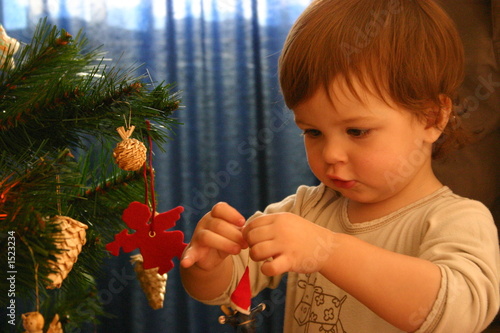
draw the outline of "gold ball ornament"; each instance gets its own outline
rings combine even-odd
[[[26,331],[23,333],[43,333],[43,329],[45,322],[43,315],[39,312],[29,312],[21,315],[23,322],[23,327]],[[52,320],[46,333],[64,333],[59,319],[59,315],[55,314],[54,318]]]
[[[78,259],[78,256],[86,242],[86,230],[88,226],[78,221],[66,216],[56,216],[52,219],[52,223],[59,224],[61,231],[55,235],[56,247],[63,251],[54,255],[58,261],[49,261],[49,266],[57,272],[49,274],[48,278],[53,281],[45,288],[50,289],[58,288],[61,286],[62,282],[67,276]]]
[[[164,300],[164,296],[166,292],[166,287],[168,276],[166,272],[161,276],[158,272],[158,267],[147,269],[143,269],[143,258],[141,254],[136,254],[138,255],[131,256],[131,262],[134,266],[134,270],[136,274],[142,288],[148,300],[149,305],[155,310],[159,309],[163,307]]]
[[[43,333],[43,329],[45,321],[41,313],[37,312],[29,312],[21,315],[23,322],[23,327],[26,331],[23,333]]]
[[[132,126],[127,130],[125,130],[124,127],[119,127],[117,131],[122,139],[122,141],[118,143],[113,152],[114,159],[120,168],[126,171],[136,171],[143,167],[144,163],[146,162],[146,158],[147,148],[143,143],[136,139],[130,137],[134,130],[136,126]]]

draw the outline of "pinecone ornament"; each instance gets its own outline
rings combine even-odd
[[[26,331],[23,333],[43,333],[44,321],[44,319],[41,313],[37,312],[29,312],[21,315],[23,322],[23,327]]]
[[[113,152],[114,157],[116,162],[120,168],[126,171],[136,171],[143,167],[143,166],[146,161],[146,156],[147,148],[143,143],[136,139],[130,138],[136,126],[132,126],[126,131],[123,126],[116,129],[122,139],[122,141],[118,143]]]
[[[52,219],[52,223],[59,224],[61,230],[55,237],[57,248],[62,250],[62,252],[55,254],[57,261],[55,262],[51,260],[49,262],[50,267],[58,273],[50,273],[48,277],[53,282],[47,286],[47,289],[59,288],[64,280],[71,270],[74,264],[77,260],[83,246],[86,242],[86,230],[88,226],[78,221],[66,216],[56,216]]]
[[[149,305],[155,310],[159,309],[163,307],[164,297],[166,291],[166,287],[168,276],[166,272],[162,275],[158,274],[158,267],[147,269],[143,269],[143,259],[142,255],[138,254],[138,255],[131,256],[131,262],[134,266],[134,271],[135,271],[140,282],[141,287],[146,295]]]

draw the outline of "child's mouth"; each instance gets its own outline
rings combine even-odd
[[[332,181],[336,187],[344,189],[349,189],[353,187],[356,183],[356,181],[352,180],[347,180],[349,181],[337,179],[332,179]]]

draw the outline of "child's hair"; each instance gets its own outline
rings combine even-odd
[[[462,83],[464,67],[464,54],[462,42],[453,22],[443,10],[433,0],[314,0],[294,24],[286,40],[279,62],[279,79],[285,102],[290,109],[307,100],[321,87],[331,95],[331,82],[338,77],[345,79],[348,88],[357,96],[352,84],[356,80],[365,88],[388,102],[387,97],[396,104],[412,112],[432,126],[439,123],[443,102],[442,95],[455,99],[457,90]],[[460,140],[458,121],[453,110],[448,123],[434,149],[434,156],[438,156],[443,145]]]

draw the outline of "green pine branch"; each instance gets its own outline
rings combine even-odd
[[[0,74],[0,128],[3,133],[0,148],[15,153],[24,147],[37,147],[41,141],[46,141],[48,149],[59,149],[63,147],[82,147],[81,136],[90,135],[97,139],[108,140],[116,135],[115,128],[124,125],[124,120],[130,117],[131,121],[139,130],[139,135],[145,135],[145,120],[149,119],[153,123],[161,123],[166,129],[157,128],[151,132],[152,139],[160,143],[165,143],[164,137],[177,122],[170,117],[172,112],[179,107],[178,95],[171,93],[172,86],[161,83],[151,91],[150,86],[142,82],[145,77],[134,77],[138,67],[130,67],[125,70],[115,67],[109,69],[103,64],[102,55],[98,48],[82,54],[82,48],[88,43],[81,32],[74,38],[63,30],[59,31],[43,22],[38,27],[32,42],[23,48],[16,60],[16,67],[7,69]]]
[[[66,331],[80,327],[86,322],[96,322],[103,313],[97,293],[95,278],[101,274],[103,259],[109,256],[104,245],[126,226],[121,219],[122,211],[133,201],[145,201],[143,172],[127,172],[119,169],[113,160],[112,150],[121,139],[116,131],[119,126],[136,126],[133,136],[144,142],[150,137],[160,148],[171,138],[174,127],[179,124],[171,115],[179,106],[179,93],[173,91],[174,86],[163,82],[155,86],[144,76],[135,76],[140,67],[118,68],[105,65],[101,48],[87,50],[88,41],[81,31],[74,37],[41,19],[31,40],[14,57],[16,67],[0,69],[0,267],[7,267],[9,236],[15,235],[16,300],[24,304],[31,304],[33,312],[36,298],[35,291],[38,285],[38,298],[47,326],[57,312]],[[55,254],[62,251],[55,246],[60,227],[52,218],[57,215],[68,216],[87,225],[86,242],[72,270],[58,290],[47,290],[48,277],[53,270],[47,261],[56,259]],[[11,300],[7,293],[0,293],[0,304],[5,307]],[[9,290],[9,280],[0,279],[0,290]],[[23,331],[18,313],[17,324],[18,331]],[[87,311],[77,311],[80,304],[85,304]],[[10,326],[0,326],[1,331]]]

